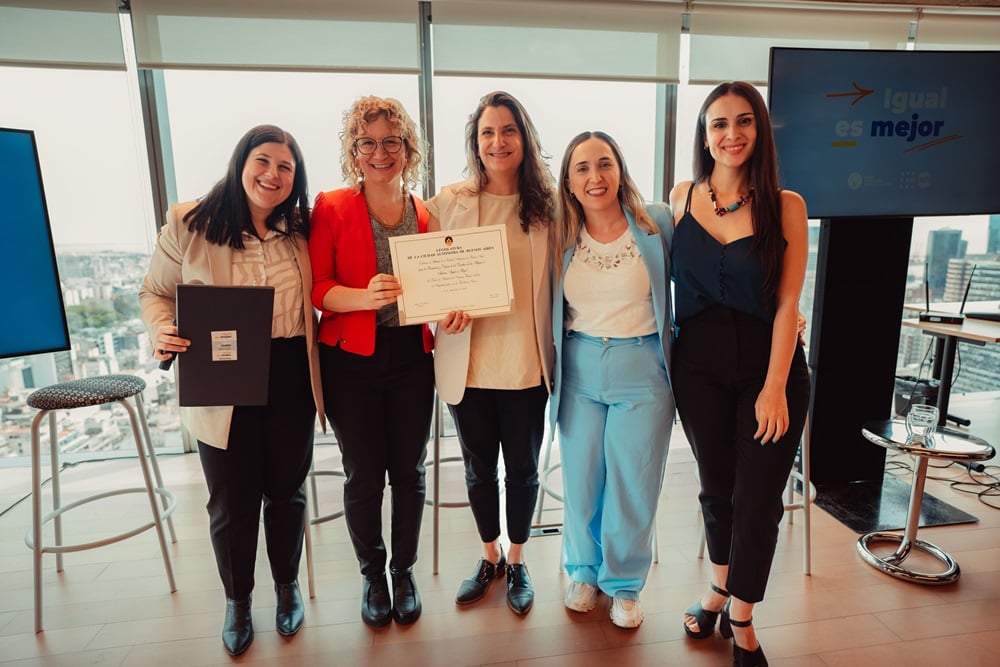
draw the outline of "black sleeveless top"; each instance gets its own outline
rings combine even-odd
[[[724,306],[760,319],[768,323],[773,323],[776,307],[763,293],[763,271],[759,252],[752,247],[753,236],[747,236],[723,245],[706,231],[689,211],[694,187],[693,182],[687,196],[684,213],[675,228],[672,249],[672,276],[675,282],[675,319],[679,326],[686,320],[714,306]]]

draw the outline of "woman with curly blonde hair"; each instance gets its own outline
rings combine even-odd
[[[432,354],[433,338],[426,325],[401,326],[396,303],[402,288],[392,272],[388,238],[426,231],[428,215],[422,201],[408,191],[419,179],[423,150],[413,121],[398,101],[370,96],[361,98],[344,114],[342,172],[352,186],[321,193],[315,201],[310,251],[313,268],[312,303],[322,312],[319,332],[321,371],[327,413],[341,449],[346,479],[344,490],[345,518],[363,577],[361,617],[370,626],[382,626],[394,619],[401,624],[413,623],[421,614],[421,604],[413,574],[425,496],[425,456],[433,409],[434,377]],[[387,550],[382,534],[382,504],[386,475],[391,486],[391,598],[386,572]]]

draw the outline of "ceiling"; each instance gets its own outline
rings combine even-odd
[[[940,7],[973,8],[981,7],[994,8],[1000,8],[1000,0],[897,0],[890,2],[886,2],[875,0],[836,0],[839,2],[850,4],[888,5],[903,6],[910,6],[915,8],[928,7]]]

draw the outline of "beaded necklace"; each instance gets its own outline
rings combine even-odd
[[[741,195],[739,200],[725,207],[719,207],[716,201],[716,196],[710,183],[710,181],[706,180],[708,190],[716,215],[721,217],[730,212],[734,212],[742,206],[748,203],[752,198],[754,191],[752,186],[745,195]]]

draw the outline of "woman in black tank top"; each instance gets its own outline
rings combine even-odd
[[[698,462],[701,485],[700,497],[712,567],[711,590],[685,612],[685,631],[693,638],[710,637],[721,613],[720,633],[734,639],[734,665],[767,665],[751,624],[753,606],[763,599],[783,510],[782,494],[803,430],[810,388],[804,353],[797,337],[797,305],[804,278],[808,244],[806,206],[799,194],[779,190],[774,144],[764,100],[751,84],[737,82],[719,85],[707,98],[699,114],[695,142],[694,181],[677,184],[671,194],[672,209],[677,212],[672,254],[677,332],[673,362],[674,389],[680,419]]]

